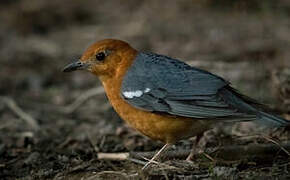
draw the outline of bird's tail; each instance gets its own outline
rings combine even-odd
[[[261,123],[265,124],[267,126],[274,127],[272,126],[279,127],[283,127],[290,126],[290,121],[278,116],[270,114],[265,112],[259,111],[257,115],[257,121],[261,121]]]
[[[227,85],[226,89],[222,89],[220,92],[224,100],[225,100],[234,107],[235,107],[241,111],[250,114],[255,114],[256,116],[256,122],[262,125],[264,125],[270,127],[283,127],[290,126],[290,121],[278,116],[268,113],[264,112],[269,110],[269,108],[264,105],[259,103],[251,98],[244,95],[240,93],[235,89]]]

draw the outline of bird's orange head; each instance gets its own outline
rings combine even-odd
[[[128,43],[120,40],[110,39],[106,39],[97,42],[93,44],[85,51],[80,59],[66,66],[63,70],[65,72],[69,72],[82,69],[87,70],[98,76],[102,79],[110,78],[116,75],[118,71],[125,68],[130,66],[136,55],[137,51],[131,47]]]

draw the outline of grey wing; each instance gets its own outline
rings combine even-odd
[[[134,107],[148,111],[166,113],[179,116],[203,119],[218,119],[241,120],[254,118],[253,114],[254,110],[250,110],[249,107],[245,107],[244,110],[235,106],[235,103],[231,103],[235,97],[227,98],[227,96],[232,95],[228,89],[230,83],[223,79],[210,73],[190,66],[182,62],[165,56],[149,53],[139,53],[123,80],[122,84],[121,93],[122,97],[130,104]]]

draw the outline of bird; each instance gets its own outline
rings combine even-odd
[[[229,122],[233,123],[247,121],[253,121],[270,128],[289,126],[290,122],[282,117],[266,112],[264,106],[255,100],[241,93],[231,86],[230,82],[217,75],[209,72],[189,65],[177,59],[155,53],[138,51],[132,47],[125,41],[114,39],[105,39],[93,43],[83,54],[81,58],[71,63],[64,67],[63,72],[69,72],[77,70],[85,70],[91,72],[99,78],[105,90],[107,96],[111,104],[120,117],[124,120],[132,127],[146,136],[154,140],[159,140],[165,144],[145,165],[142,169],[144,170],[164,152],[171,145],[180,140],[196,136],[199,140],[204,132],[214,127],[219,123]]]

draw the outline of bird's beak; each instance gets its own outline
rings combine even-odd
[[[89,65],[85,63],[80,61],[81,60],[77,60],[76,62],[71,63],[64,67],[63,72],[69,72],[77,70],[86,69],[88,66]]]

